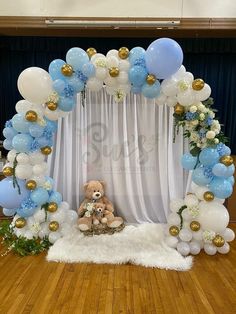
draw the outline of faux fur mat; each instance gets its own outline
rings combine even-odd
[[[126,226],[122,232],[111,235],[96,235],[91,237],[85,236],[76,228],[72,229],[71,233],[65,237],[58,240],[49,250],[47,257],[47,261],[52,261],[70,263],[88,263],[111,264],[119,264],[130,263],[147,267],[153,267],[183,271],[191,269],[192,263],[192,257],[183,257],[174,249],[167,247],[163,241],[163,229],[161,224],[150,224],[147,223],[143,224]]]

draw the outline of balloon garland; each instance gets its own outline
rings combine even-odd
[[[6,216],[14,216],[10,227],[13,234],[18,238],[29,240],[47,239],[51,244],[69,232],[72,224],[76,224],[77,215],[62,198],[61,194],[53,189],[53,179],[47,176],[47,164],[44,159],[52,152],[53,136],[57,129],[57,120],[66,116],[76,106],[76,94],[81,93],[85,98],[85,89],[96,92],[105,87],[107,93],[112,96],[116,102],[121,102],[128,93],[141,94],[150,99],[154,98],[157,105],[166,104],[174,109],[175,130],[184,127],[184,136],[190,139],[190,152],[183,155],[181,162],[184,168],[193,171],[192,180],[192,192],[183,199],[172,200],[170,206],[171,214],[168,216],[165,241],[171,247],[175,248],[183,255],[198,254],[202,248],[208,254],[213,255],[217,252],[224,254],[230,250],[228,243],[234,239],[234,232],[228,228],[229,216],[223,200],[232,194],[234,181],[234,167],[230,149],[224,144],[226,139],[221,131],[220,123],[215,117],[215,110],[211,108],[212,103],[210,86],[201,79],[194,79],[192,73],[186,71],[183,65],[183,53],[179,44],[170,38],[156,39],[145,51],[142,47],[136,47],[130,50],[126,47],[110,50],[106,56],[91,48],[86,51],[78,47],[72,48],[66,53],[66,61],[59,59],[53,60],[49,66],[49,72],[37,67],[26,68],[18,77],[18,89],[24,99],[17,102],[16,107],[17,112],[10,121],[7,121],[3,132],[5,149],[9,150],[7,158],[8,162],[4,167],[3,172],[6,178],[0,182],[0,203]]]

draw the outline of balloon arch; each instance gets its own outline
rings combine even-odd
[[[9,152],[7,157],[8,161],[3,170],[6,177],[0,184],[0,203],[6,216],[15,216],[3,235],[5,240],[11,234],[10,250],[18,250],[21,255],[37,253],[47,248],[58,239],[69,232],[72,224],[76,224],[77,215],[62,198],[61,194],[53,189],[53,179],[45,175],[48,168],[44,158],[52,152],[53,136],[57,128],[57,120],[67,115],[76,106],[76,93],[84,93],[85,89],[96,92],[105,87],[107,93],[113,96],[116,102],[121,102],[128,93],[141,94],[148,98],[154,98],[157,105],[166,104],[174,108],[174,118],[176,131],[181,125],[185,129],[184,134],[190,141],[190,152],[183,155],[181,162],[184,168],[192,171],[192,192],[183,199],[172,200],[170,204],[171,215],[168,215],[165,241],[170,247],[175,248],[184,256],[190,253],[196,255],[203,249],[208,254],[213,255],[217,252],[224,254],[230,251],[228,242],[234,240],[234,232],[227,227],[229,220],[228,212],[223,203],[232,193],[234,167],[230,149],[224,144],[226,139],[221,131],[220,123],[215,117],[215,110],[211,108],[212,102],[210,86],[201,79],[194,79],[192,73],[186,71],[182,64],[183,54],[181,47],[173,39],[161,38],[152,42],[146,51],[139,46],[130,50],[126,47],[109,51],[106,56],[89,47],[86,52],[80,48],[71,48],[66,55],[66,62],[60,59],[53,60],[49,66],[49,73],[38,67],[27,68],[18,77],[18,89],[24,99],[17,102],[16,107],[17,112],[10,121],[7,121],[3,133],[5,137],[4,146]],[[25,249],[24,254],[19,249],[21,242]]]

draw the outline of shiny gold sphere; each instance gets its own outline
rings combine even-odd
[[[68,64],[64,64],[61,68],[61,73],[65,76],[72,76],[73,72],[73,70],[72,66]]]
[[[7,177],[10,176],[12,176],[14,173],[14,169],[11,167],[5,167],[3,170],[3,175]]]
[[[198,91],[202,90],[205,84],[205,82],[201,79],[196,79],[192,82],[192,86],[193,90]]]
[[[178,103],[177,103],[174,108],[174,112],[178,115],[179,115],[183,114],[185,110],[184,107],[185,106],[183,106]]]
[[[21,229],[19,228],[23,228],[26,224],[26,220],[25,219],[21,217],[21,218],[16,219],[15,223],[15,227]]]
[[[59,227],[59,223],[57,221],[53,221],[49,223],[49,230],[53,232],[57,231]]]
[[[199,231],[201,226],[199,222],[197,221],[192,221],[190,224],[190,228],[191,230],[197,232],[195,231]]]
[[[203,195],[204,200],[208,202],[215,200],[214,199],[214,194],[212,192],[208,191],[206,191]]]
[[[86,52],[89,57],[90,58],[97,53],[96,49],[92,47],[91,47],[87,49]]]
[[[169,228],[169,232],[171,236],[178,236],[180,230],[178,229],[180,228],[174,225]]]
[[[213,238],[212,243],[217,247],[222,247],[225,243],[225,241],[223,237],[219,235],[216,235],[214,239]]]
[[[119,57],[122,59],[127,59],[129,55],[129,49],[126,47],[121,47],[118,52]]]
[[[37,184],[35,180],[28,180],[25,185],[25,187],[29,190],[35,190],[37,186]]]
[[[155,75],[151,74],[148,74],[146,78],[146,80],[147,84],[152,85],[156,82],[156,78]]]
[[[119,68],[115,67],[113,67],[109,69],[109,73],[111,77],[117,77],[119,74]]]
[[[232,165],[234,161],[232,156],[228,155],[225,155],[220,158],[220,162],[226,166],[228,166]]]
[[[30,122],[36,122],[38,118],[38,116],[36,112],[32,110],[28,110],[30,111],[27,111],[25,115],[25,119]]]
[[[57,211],[58,207],[57,203],[53,202],[50,202],[48,205],[47,209],[49,212],[53,212],[52,213]]]
[[[46,105],[49,110],[54,111],[57,109],[58,105],[57,103],[50,101],[51,102],[47,102]]]
[[[41,148],[41,153],[45,155],[47,155],[51,154],[52,150],[53,149],[49,146],[46,146]]]

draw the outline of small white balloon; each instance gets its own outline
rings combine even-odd
[[[14,162],[17,152],[17,151],[13,149],[14,150],[10,150],[7,155],[7,160],[12,163]]]
[[[76,223],[78,219],[78,215],[76,211],[72,210],[68,210],[66,213],[66,221],[71,224],[75,224]]]
[[[202,241],[202,230],[200,230],[193,232],[192,236],[193,234],[193,239],[195,239],[197,241]]]
[[[59,225],[63,223],[65,221],[67,213],[69,212],[67,210],[67,212],[63,209],[62,208],[58,208],[56,212],[51,214],[50,215],[49,220],[52,221],[56,221],[60,224]]]
[[[28,164],[30,162],[30,158],[28,154],[24,153],[19,153],[16,158],[16,159],[19,165],[20,164]]]
[[[217,248],[217,251],[221,254],[225,254],[229,253],[230,249],[230,245],[226,242],[222,247]]]
[[[53,244],[59,239],[61,238],[61,233],[57,231],[55,232],[50,232],[49,237],[48,237],[50,242]]]
[[[30,180],[34,180],[37,184],[37,186],[43,186],[46,180],[44,175],[35,176],[35,175],[31,177]]]
[[[109,51],[108,51],[106,55],[107,58],[111,57],[115,56],[114,57],[118,59],[118,50],[114,49],[113,49]]]
[[[193,91],[194,99],[197,101],[203,101],[209,98],[211,94],[211,89],[209,85],[205,83],[205,84],[202,90],[198,91]]]
[[[86,84],[86,85],[89,90],[97,92],[97,91],[101,90],[103,86],[103,82],[95,77],[90,77],[92,78],[89,78]]]
[[[185,256],[189,255],[190,251],[190,247],[188,243],[184,242],[179,242],[177,245],[177,250],[181,255]]]
[[[226,242],[230,242],[234,240],[235,238],[235,234],[233,230],[229,228],[225,228],[227,229],[222,233],[222,235]]]
[[[35,220],[35,221],[40,223],[44,222],[46,217],[45,210],[40,208],[38,208],[36,212],[35,212],[33,216]]]
[[[98,59],[101,60],[99,59],[104,60],[106,61],[106,56],[100,53],[98,53],[94,54],[91,58],[91,62],[95,64]]]
[[[168,246],[172,248],[176,248],[178,243],[178,239],[176,237],[172,236],[167,236],[165,239],[165,241]]]
[[[161,89],[162,93],[163,93],[167,96],[173,97],[177,95],[178,89],[177,82],[175,80],[169,79],[165,79],[167,80],[163,80],[163,82],[161,84]]]
[[[117,78],[115,78],[108,76],[104,81],[105,84],[109,86],[116,87],[117,85]]]
[[[119,61],[117,57],[115,56],[110,56],[108,57],[107,58],[107,66],[108,68],[117,67],[119,66]]]
[[[29,179],[32,175],[32,167],[31,165],[19,164],[18,164],[15,169],[15,173],[16,177],[23,180],[25,179]]]
[[[199,200],[204,200],[204,193],[210,190],[208,189],[210,188],[208,188],[204,186],[198,186],[194,189],[196,190],[194,191],[196,195]]]
[[[122,71],[118,74],[120,75],[117,77],[117,82],[120,84],[127,84],[129,82],[128,73],[124,71]]]
[[[24,238],[25,237],[28,239],[33,239],[34,235],[32,231],[31,230],[27,230],[24,234]]]
[[[45,166],[46,163],[40,163],[42,164],[37,164],[33,166],[33,173],[35,176],[39,176],[45,174],[47,170],[47,165]]]
[[[177,81],[183,78],[186,72],[186,70],[184,66],[182,64],[178,71],[171,76],[171,80],[172,79]]]
[[[62,236],[66,236],[66,235],[70,234],[71,230],[71,225],[70,225],[67,223],[63,223],[60,227],[60,231],[62,235]]]
[[[166,100],[166,102],[165,102],[167,106],[172,107],[174,107],[176,105],[177,101],[176,97],[167,97]]]
[[[167,97],[165,94],[161,93],[158,95],[159,96],[155,98],[155,103],[158,105],[164,105],[166,103]]]
[[[201,249],[200,243],[196,241],[193,241],[189,243],[190,249],[190,253],[193,255],[198,255],[200,253]]]
[[[69,210],[70,208],[70,206],[67,202],[63,201],[62,203],[61,201],[60,207],[64,209],[65,210]]]
[[[185,204],[190,207],[195,206],[197,206],[199,203],[198,198],[193,194],[188,194],[190,195],[186,195],[184,199]]]
[[[181,229],[179,233],[179,237],[182,241],[187,242],[191,241],[192,237],[192,232],[189,230],[184,228],[182,229]]]
[[[106,68],[98,67],[96,69],[96,75],[95,73],[96,78],[102,81],[108,76],[108,72]]]
[[[16,111],[16,112],[21,113],[25,113],[30,110],[32,110],[32,103],[24,99],[22,100],[21,100],[17,102],[15,107]]]
[[[170,203],[170,208],[172,212],[177,212],[181,207],[185,205],[184,202],[184,200],[182,199],[173,199]]]
[[[130,68],[130,64],[128,60],[120,60],[119,63],[119,67],[120,71],[124,71],[128,72],[129,68]]]
[[[30,163],[33,165],[40,164],[44,161],[45,157],[41,152],[34,152],[29,155],[30,159]]]
[[[206,254],[211,255],[215,255],[217,251],[217,249],[214,245],[206,243],[205,245],[204,243],[204,250]]]
[[[167,221],[169,225],[177,225],[177,227],[180,223],[181,222],[180,217],[177,213],[172,213],[167,217]]]
[[[183,106],[188,106],[194,103],[194,97],[193,93],[191,89],[187,89],[186,91],[180,92],[177,94],[177,99],[179,103]]]
[[[44,113],[46,118],[50,119],[48,120],[57,121],[60,117],[60,111],[58,109],[54,111],[50,110],[47,108],[45,109],[45,113]]]
[[[190,222],[188,221],[192,220],[192,216],[191,213],[190,213],[188,208],[185,208],[182,212],[182,216],[185,221]]]

